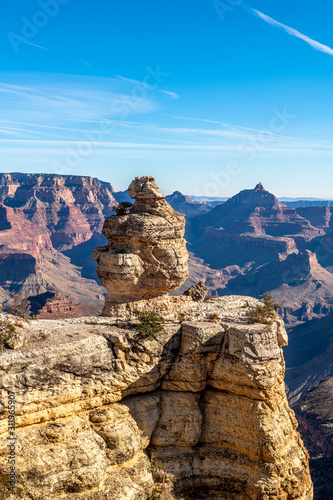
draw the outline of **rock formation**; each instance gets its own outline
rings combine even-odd
[[[175,191],[170,195],[166,196],[166,200],[172,207],[175,210],[188,218],[207,213],[213,208],[204,203],[196,202],[187,196],[183,195],[180,191]]]
[[[246,307],[256,307],[257,301],[248,297],[233,297],[209,299],[206,303],[189,302],[190,297],[183,298],[188,311],[187,320],[181,324],[175,321],[168,321],[156,340],[145,340],[139,337],[134,327],[117,327],[118,317],[86,318],[57,321],[34,320],[20,328],[25,342],[20,349],[3,352],[0,356],[1,405],[0,410],[0,478],[8,476],[8,393],[15,392],[16,412],[16,500],[147,500],[156,497],[163,488],[169,499],[312,500],[312,485],[308,467],[308,455],[296,429],[297,423],[286,399],[283,380],[284,364],[281,347],[288,342],[282,319],[275,317],[270,325],[248,325],[246,318]],[[162,462],[165,473],[165,484],[155,483],[150,462]],[[213,314],[217,322],[209,320]]]
[[[48,291],[42,294],[31,296],[19,302],[11,308],[10,312],[15,313],[15,307],[25,312],[26,316],[35,317],[39,319],[53,319],[76,318],[86,315],[90,309],[83,305],[74,305],[72,301],[68,299],[60,293]]]
[[[99,276],[109,292],[104,311],[107,316],[56,321],[34,320],[25,324],[16,321],[13,343],[0,337],[0,348],[11,347],[0,355],[0,479],[3,486],[8,473],[8,423],[15,397],[15,431],[11,438],[15,444],[16,500],[138,500],[167,499],[312,500],[312,484],[309,472],[307,452],[297,432],[297,422],[285,396],[283,348],[288,342],[283,322],[276,314],[269,324],[248,324],[247,310],[258,306],[258,301],[249,297],[233,296],[202,301],[207,290],[202,282],[180,298],[167,296],[187,278],[187,254],[184,238],[185,220],[169,206],[152,177],[137,177],[127,191],[136,200],[129,214],[108,217],[102,229],[110,244],[95,251]],[[163,314],[163,330],[149,339],[143,335],[135,309]],[[11,317],[4,317],[1,322],[5,330]]]
[[[286,380],[289,402],[293,408],[300,399],[302,400],[308,391],[317,386],[324,379],[328,377],[333,377],[333,315],[332,313],[320,319],[316,319],[297,326],[293,328],[289,331],[289,344],[284,353],[287,368],[286,375]]]
[[[104,237],[100,234],[105,217],[110,214],[116,202],[113,196],[113,189],[110,184],[90,177],[53,175],[49,174],[29,174],[14,173],[0,175],[0,210],[1,214],[0,233],[0,302],[8,302],[12,293],[19,293],[22,298],[54,290],[66,296],[76,304],[81,303],[91,306],[90,314],[100,311],[102,307],[104,290],[96,281],[95,263],[91,258],[91,252],[96,245],[105,243]],[[84,266],[83,270],[76,266]]]
[[[305,218],[307,210],[299,212],[281,203],[259,183],[253,190],[244,190],[204,215],[192,218],[188,221],[186,236],[197,259],[201,258],[204,262],[201,275],[197,272],[197,278],[208,276],[205,282],[211,294],[225,295],[240,294],[249,294],[259,297],[268,291],[281,302],[285,301],[284,318],[290,325],[322,316],[326,313],[316,313],[321,309],[331,311],[333,304],[333,296],[331,292],[333,285],[333,275],[330,268],[326,269],[322,267],[326,261],[325,267],[331,264],[332,251],[325,251],[332,246],[332,237],[324,233],[330,230],[328,208],[326,218],[309,214],[311,222]],[[190,270],[197,268],[191,256]],[[187,288],[194,283],[189,282],[183,286]],[[308,304],[305,311],[303,304]],[[323,208],[320,213],[327,209]]]
[[[332,266],[333,244],[332,233],[319,236],[333,229],[330,213],[326,208],[296,211],[280,203],[276,197],[259,185],[253,190],[245,190],[211,211],[206,205],[195,203],[177,191],[165,199],[175,208],[188,217],[186,238],[190,243],[190,277],[176,293],[180,293],[203,280],[212,295],[233,294],[261,294],[269,291],[281,300],[287,299],[284,318],[289,324],[324,316],[326,310],[331,310],[333,302],[333,281]],[[92,250],[108,243],[101,232],[105,218],[111,215],[116,202],[127,200],[128,193],[115,193],[110,183],[89,177],[42,174],[11,173],[0,175],[0,302],[10,307],[12,294],[19,293],[22,298],[55,291],[65,296],[76,305],[83,304],[90,309],[90,314],[102,311],[105,292],[96,274],[96,263],[91,257]],[[306,249],[316,254],[319,265],[307,266],[308,255]],[[280,283],[275,279],[275,288],[269,287],[272,277],[280,277]],[[207,214],[196,218],[192,215],[207,210]],[[155,204],[164,201],[155,199]]]
[[[126,303],[166,296],[170,292],[176,290],[186,279],[188,274],[186,242],[183,237],[185,230],[185,219],[171,208],[157,186],[153,177],[137,177],[128,188],[128,194],[136,200],[128,215],[113,215],[104,221],[103,232],[109,242],[107,246],[95,249],[93,258],[98,262],[97,274],[108,292],[103,314],[110,314],[113,305]]]
[[[194,301],[203,302],[205,299],[207,295],[208,290],[204,283],[200,281],[200,282],[195,285],[194,285],[187,290],[184,291],[183,295],[188,296],[190,296]]]

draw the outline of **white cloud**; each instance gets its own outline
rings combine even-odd
[[[250,8],[250,12],[272,26],[279,28],[283,30],[290,35],[298,38],[302,40],[316,50],[323,52],[329,55],[333,56],[333,50],[332,48],[317,41],[305,35],[298,31],[293,28],[281,23],[270,17],[255,9]]]
[[[148,113],[157,109],[157,103],[149,96],[140,99],[131,95],[126,86],[113,78],[88,77],[84,76],[30,73],[24,74],[12,74],[0,73],[0,97],[1,117],[4,119],[40,123],[63,124],[66,120],[73,119],[77,121],[81,119],[101,119],[121,116],[125,114],[129,116]]]

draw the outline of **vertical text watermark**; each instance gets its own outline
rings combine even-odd
[[[9,470],[8,475],[9,479],[8,484],[8,488],[11,493],[15,493],[16,481],[16,424],[16,408],[15,393],[10,391],[9,390],[8,397],[8,424],[7,424],[9,436],[8,437],[8,444],[9,454],[8,458]]]

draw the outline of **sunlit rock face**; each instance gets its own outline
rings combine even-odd
[[[114,304],[120,304],[165,296],[170,292],[175,290],[188,278],[188,254],[184,238],[185,226],[185,218],[173,210],[171,206],[166,202],[153,177],[137,177],[129,187],[128,192],[135,202],[127,215],[113,215],[105,220],[103,231],[108,240],[108,246],[95,249],[94,258],[98,264],[97,273],[108,293],[108,297],[104,309],[104,314],[108,314],[108,308]]]
[[[155,340],[139,338],[136,328],[117,327],[117,317],[88,317],[57,321],[33,320],[18,328],[21,338],[20,344],[0,353],[0,479],[8,475],[8,419],[11,409],[10,394],[15,393],[16,495],[3,497],[18,500],[150,500],[157,497],[162,484],[154,481],[151,462],[161,463],[166,475],[162,500],[313,500],[313,494],[307,452],[296,429],[297,423],[286,397],[284,382],[285,366],[282,351],[288,340],[283,321],[276,315],[270,324],[247,324],[247,309],[259,306],[258,302],[250,297],[233,296],[210,299],[202,303],[193,300],[184,322],[168,321]],[[216,322],[206,318],[214,314]]]

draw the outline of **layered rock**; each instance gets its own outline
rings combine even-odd
[[[39,319],[52,319],[77,318],[86,315],[91,311],[91,307],[89,308],[81,304],[79,305],[74,305],[72,301],[68,299],[60,293],[48,291],[42,294],[31,296],[18,303],[16,307],[24,311],[27,316],[36,317]],[[12,307],[11,312],[15,311],[15,306]]]
[[[325,232],[312,226],[309,221],[297,214],[295,210],[280,203],[275,196],[264,189],[260,182],[253,190],[244,190],[231,198],[223,204],[218,206],[205,215],[192,218],[190,234],[200,256],[220,267],[224,267],[228,265],[243,265],[253,256],[256,263],[262,263],[271,258],[277,259],[279,254],[287,255],[298,250],[304,250],[306,242],[313,238],[321,235]],[[235,251],[235,246],[243,248],[243,252]],[[202,238],[203,234],[207,235],[208,241]],[[219,247],[214,244],[214,240],[218,241]]]
[[[2,477],[8,473],[7,428],[9,390],[15,393],[16,407],[16,499],[55,500],[59,498],[77,500],[148,500],[155,486],[151,470],[151,460],[161,460],[166,474],[164,488],[172,499],[189,498],[267,500],[312,500],[312,487],[308,466],[308,455],[296,430],[297,423],[286,399],[283,380],[284,366],[281,348],[288,341],[283,323],[277,316],[270,325],[247,325],[245,307],[253,307],[258,303],[249,297],[230,297],[211,300],[204,304],[192,301],[192,313],[185,323],[167,322],[158,339],[150,341],[140,338],[135,329],[115,326],[117,318],[86,318],[58,321],[33,321],[24,327],[25,344],[19,349],[0,355],[2,402],[1,411],[0,472]],[[218,318],[216,323],[206,319],[214,312]]]
[[[188,222],[187,238],[196,257],[200,257],[204,264],[200,278],[204,279],[210,293],[221,295],[238,294],[249,294],[259,297],[268,291],[281,302],[285,301],[284,318],[290,325],[322,316],[326,313],[316,313],[320,309],[329,311],[332,307],[332,296],[333,276],[330,269],[322,268],[330,265],[332,249],[326,250],[331,243],[329,235],[325,235],[329,221],[329,209],[315,210],[318,216],[309,213],[310,221],[306,219],[307,209],[299,212],[281,203],[259,183],[253,190],[244,190],[204,215],[192,218]],[[319,214],[326,210],[326,219]],[[190,268],[198,267],[196,263],[191,263]],[[184,285],[189,286],[193,282],[189,282]]]
[[[332,231],[332,208],[329,206],[313,206],[311,207],[300,207],[296,208],[296,212],[302,217],[309,221],[313,226],[322,229],[326,232]]]
[[[205,299],[207,295],[208,290],[204,283],[201,281],[195,285],[184,291],[183,295],[188,296],[190,296],[194,301],[203,302]]]
[[[185,230],[185,219],[171,208],[157,186],[153,177],[137,177],[130,185],[128,191],[129,195],[136,200],[129,213],[125,215],[113,215],[105,220],[103,228],[103,233],[109,241],[107,246],[95,249],[94,258],[98,263],[97,274],[108,292],[103,314],[111,314],[113,305],[126,303],[166,296],[170,292],[176,290],[186,279],[188,274],[186,242],[183,237]]]
[[[90,314],[97,310],[101,310],[104,290],[96,280],[95,264],[91,257],[91,253],[96,244],[104,244],[104,238],[100,233],[105,217],[110,214],[116,203],[111,185],[90,177],[53,175],[49,174],[0,174],[0,210],[1,214],[0,233],[0,301],[7,304],[12,294],[19,294],[23,298],[53,290],[63,294],[76,304],[82,302],[88,306],[93,305]],[[84,266],[84,270],[77,267]]]

